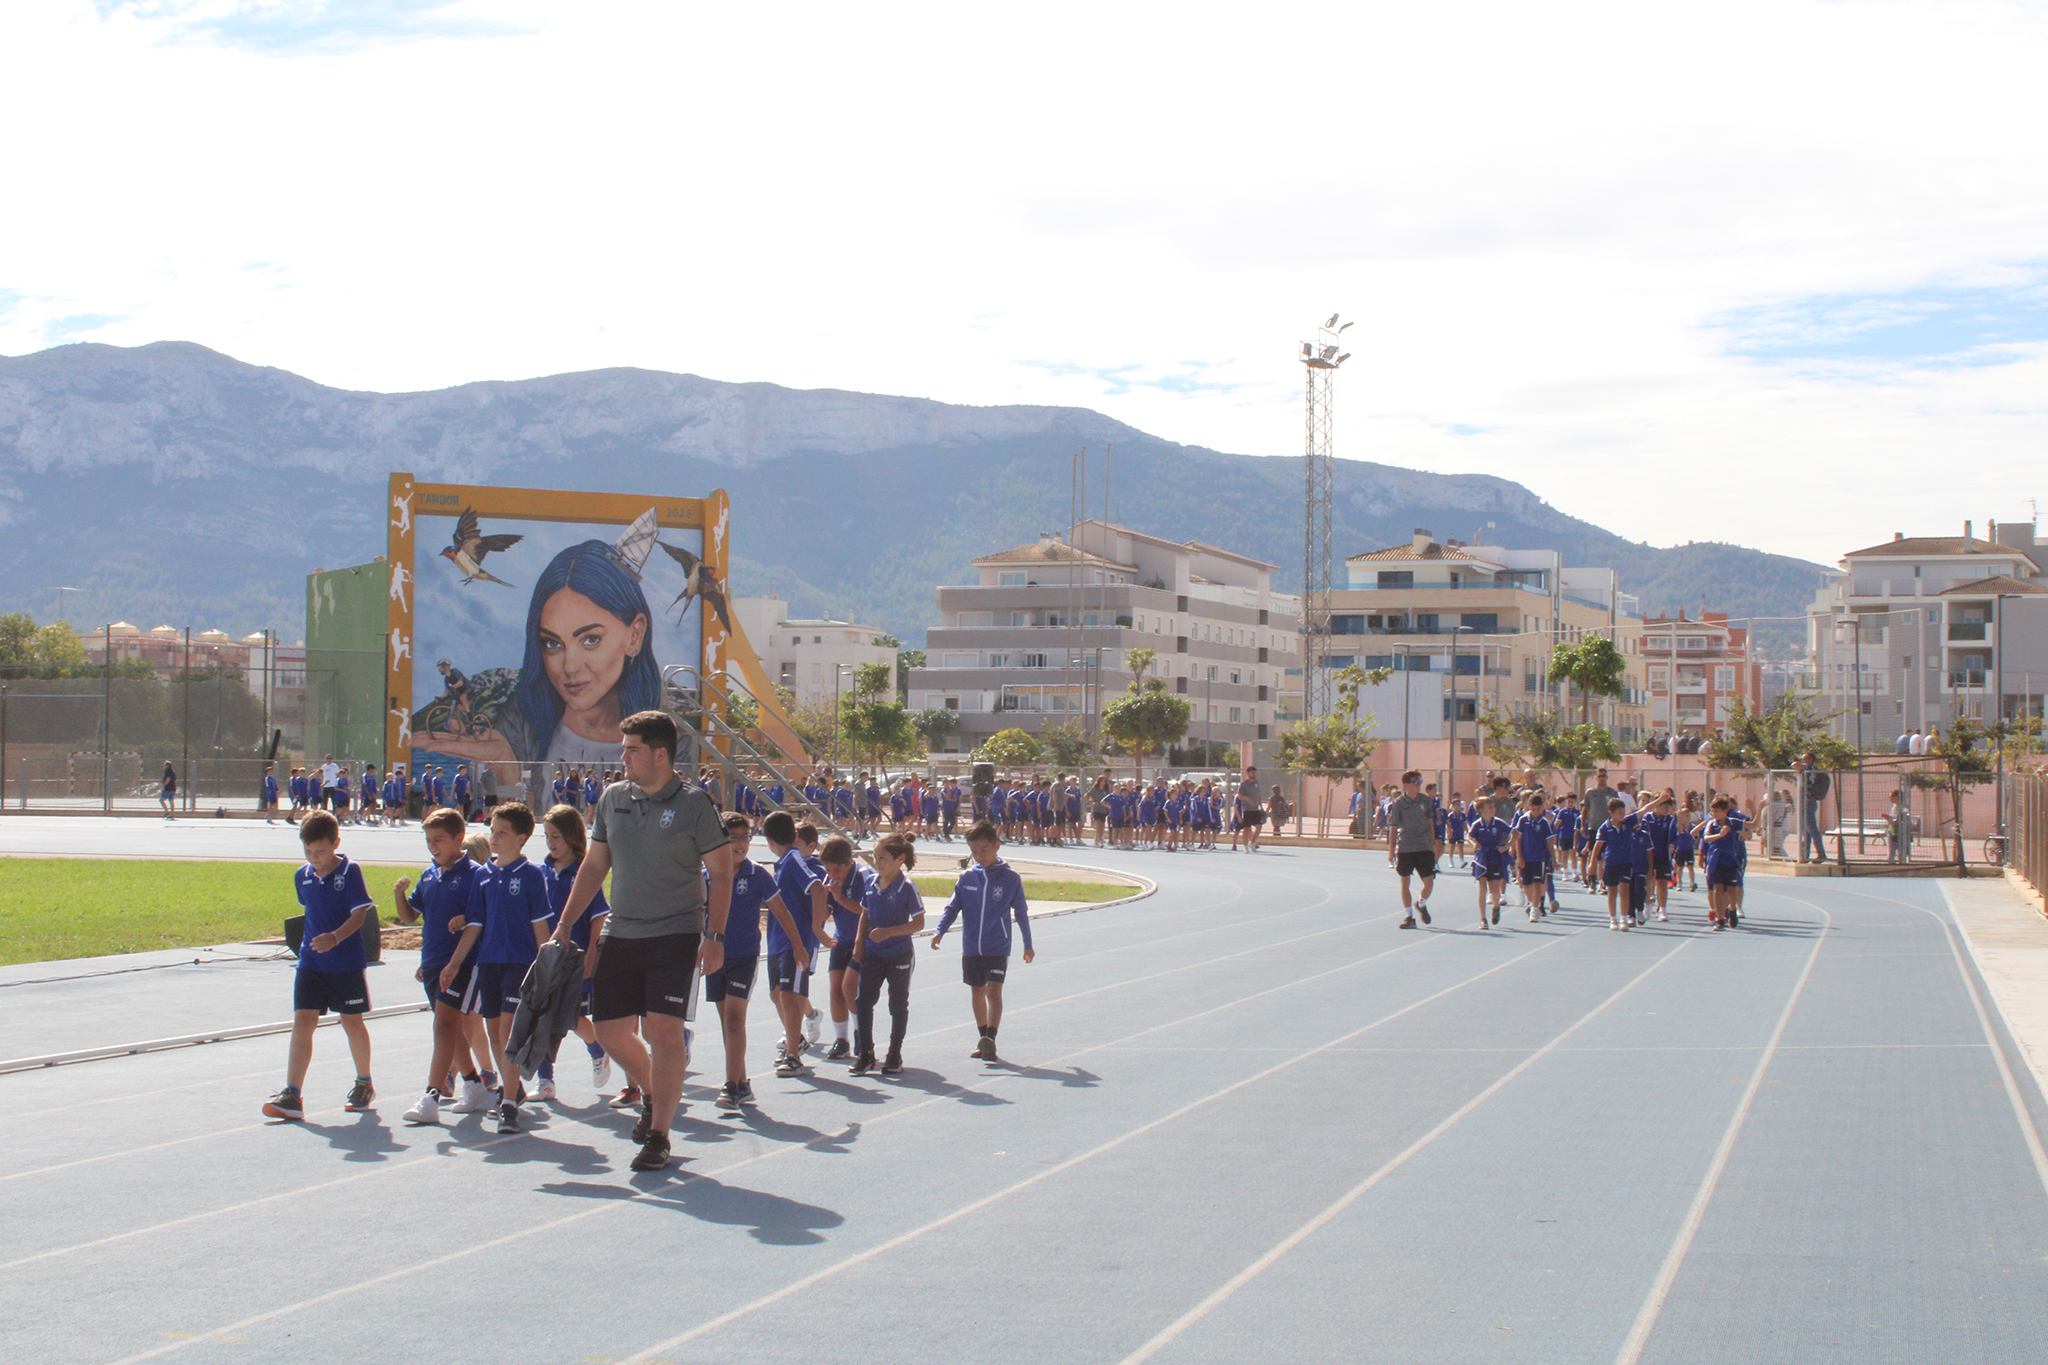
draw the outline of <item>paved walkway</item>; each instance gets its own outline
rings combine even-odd
[[[916,984],[906,1073],[861,1081],[827,1063],[807,1082],[766,1076],[767,1029],[754,1030],[758,1112],[723,1120],[694,1079],[669,1173],[631,1176],[625,1117],[597,1106],[579,1063],[565,1069],[564,1100],[518,1137],[499,1138],[469,1119],[422,1132],[396,1122],[419,1082],[428,1037],[417,1015],[373,1022],[383,1100],[370,1115],[339,1112],[349,1066],[337,1033],[321,1032],[304,1125],[264,1125],[255,1105],[277,1082],[284,1042],[274,1037],[1,1077],[0,1358],[49,1362],[387,1360],[427,1350],[439,1361],[1301,1362],[2010,1362],[2040,1358],[2048,1304],[2048,1107],[1938,883],[1759,882],[1744,931],[1710,935],[1692,895],[1671,924],[1612,934],[1581,895],[1554,921],[1478,931],[1463,877],[1437,896],[1435,928],[1404,934],[1384,860],[1332,849],[1260,854],[1118,855],[1161,885],[1146,901],[1047,922],[1037,963],[1013,968],[1001,1068],[967,1060],[973,1031],[951,954],[927,955]],[[147,1037],[172,999],[281,1016],[289,964],[236,963],[31,988],[0,985],[0,1026],[73,1021]],[[379,1005],[413,990],[397,962],[372,974]]]

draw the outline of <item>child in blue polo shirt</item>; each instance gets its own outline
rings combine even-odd
[[[997,1061],[996,1038],[1002,1015],[1002,992],[1012,945],[1012,921],[1024,942],[1023,961],[1029,965],[1035,958],[1026,898],[1020,876],[1000,858],[1001,839],[993,825],[984,820],[969,830],[966,838],[974,862],[959,876],[930,944],[936,951],[956,917],[963,917],[962,969],[964,982],[970,987],[973,1008],[980,1037],[971,1056],[987,1062]]]
[[[474,1012],[482,1017],[503,1090],[498,1108],[498,1133],[509,1134],[520,1132],[520,1105],[525,1097],[520,1069],[504,1055],[525,974],[552,930],[545,882],[541,872],[525,859],[522,851],[536,824],[527,806],[514,802],[494,806],[490,827],[492,865],[481,870],[473,880],[466,915],[468,922],[484,926],[476,944],[476,966],[472,988]]]
[[[915,867],[915,850],[911,839],[893,834],[879,842],[873,854],[874,870],[865,886],[865,900],[853,934],[853,958],[859,975],[856,996],[856,1058],[851,1074],[864,1075],[876,1068],[873,1013],[885,987],[888,991],[891,1028],[890,1046],[879,1068],[885,1076],[899,1073],[903,1066],[901,1051],[907,1027],[909,989],[915,966],[913,939],[924,927],[924,909],[919,892],[905,872]]]
[[[1617,797],[1609,800],[1606,822],[1601,825],[1594,835],[1591,863],[1600,869],[1602,884],[1606,887],[1611,930],[1625,930],[1632,926],[1633,916],[1622,913],[1636,851],[1633,823],[1629,818],[1627,803]]]
[[[859,920],[867,893],[874,883],[874,872],[855,861],[852,842],[839,836],[824,841],[819,852],[835,941],[828,958],[828,992],[830,1012],[836,1038],[827,1055],[828,1060],[844,1059],[852,1053],[848,1033],[860,981],[855,962]]]
[[[285,1086],[261,1106],[265,1117],[289,1120],[304,1119],[302,1088],[311,1058],[314,1035],[319,1018],[331,1009],[339,1015],[356,1068],[356,1077],[344,1103],[349,1113],[367,1110],[374,1101],[369,1034],[362,1015],[370,1008],[365,973],[367,958],[361,933],[367,922],[375,933],[374,908],[360,869],[339,852],[340,828],[333,814],[318,810],[306,816],[299,828],[307,862],[295,874],[296,897],[304,911],[303,939],[294,984],[294,1012]]]
[[[809,996],[811,968],[820,942],[836,947],[836,938],[828,939],[822,928],[829,917],[824,883],[798,846],[797,822],[784,810],[769,814],[762,827],[775,861],[774,875],[778,896],[791,911],[797,933],[793,939],[779,919],[770,921],[765,945],[770,967],[771,998],[786,1029],[776,1075],[787,1078],[803,1075],[807,1022],[814,1013]]]
[[[468,1057],[463,1008],[474,964],[452,965],[456,947],[466,932],[472,942],[483,926],[459,930],[452,926],[465,923],[472,882],[481,869],[468,858],[464,843],[465,827],[458,811],[440,809],[429,813],[421,827],[431,861],[416,881],[400,877],[393,887],[397,922],[402,925],[421,924],[421,966],[416,974],[432,1010],[432,1049],[423,1096],[403,1115],[407,1125],[438,1125],[440,1108],[453,1066]],[[480,1108],[484,1089],[480,1079],[472,1070],[464,1074],[471,1109]]]
[[[795,944],[795,958],[808,971],[809,960],[796,922],[779,895],[775,875],[745,856],[752,839],[751,823],[744,814],[727,813],[722,825],[736,852],[731,901],[727,920],[724,965],[705,978],[705,1001],[717,1007],[725,1049],[726,1079],[716,1103],[721,1110],[735,1111],[755,1100],[747,1070],[746,1014],[762,951],[762,909],[768,910],[784,941]]]

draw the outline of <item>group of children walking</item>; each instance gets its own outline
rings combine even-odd
[[[1747,863],[1747,817],[1730,797],[1719,794],[1703,808],[1698,793],[1645,795],[1600,785],[1588,791],[1585,810],[1575,792],[1567,792],[1554,807],[1542,788],[1514,789],[1504,777],[1468,805],[1455,791],[1447,804],[1412,770],[1384,791],[1373,812],[1373,828],[1384,832],[1409,913],[1401,927],[1431,923],[1428,901],[1442,857],[1469,864],[1476,885],[1480,928],[1498,926],[1510,884],[1519,890],[1519,907],[1532,923],[1560,910],[1559,881],[1605,895],[1611,930],[1626,930],[1669,917],[1669,895],[1683,879],[1698,890],[1697,864],[1706,873],[1708,924],[1717,932],[1740,924]],[[1420,878],[1420,898],[1411,893],[1411,878]]]
[[[925,931],[925,907],[913,879],[917,845],[907,832],[886,835],[863,865],[849,842],[774,810],[759,822],[773,865],[750,859],[756,820],[736,810],[721,819],[736,856],[721,968],[704,978],[702,999],[716,1008],[725,1061],[716,1107],[731,1113],[754,1103],[748,1064],[747,1010],[764,959],[778,1032],[775,1073],[787,1079],[808,1075],[807,1053],[849,1062],[853,1076],[901,1072],[917,937]],[[443,1104],[453,1113],[486,1112],[502,1134],[519,1133],[524,1104],[556,1098],[553,1062],[540,1063],[528,1093],[513,1038],[522,985],[567,903],[590,839],[580,809],[563,802],[545,814],[546,859],[536,866],[525,855],[537,821],[523,803],[497,804],[490,813],[489,835],[469,831],[461,810],[436,807],[420,822],[430,863],[392,888],[397,921],[422,928],[418,982],[432,1010],[432,1049],[420,1097],[403,1116],[409,1125],[437,1124]],[[357,1071],[343,1108],[352,1113],[373,1107],[364,935],[375,930],[375,907],[360,868],[341,852],[341,825],[334,811],[316,810],[298,821],[306,862],[294,876],[304,921],[285,1085],[262,1106],[266,1117],[303,1119],[303,1088],[319,1018],[337,1012]],[[959,922],[962,969],[978,1031],[972,1057],[994,1064],[1009,960],[1019,938],[1025,963],[1035,960],[1028,904],[1021,878],[1001,857],[1002,834],[994,824],[979,820],[965,832],[969,853],[929,943],[937,951]],[[591,1024],[587,983],[573,1029],[588,1051],[595,1090],[607,1093],[613,1068]],[[570,927],[571,941],[587,956],[602,941],[608,908],[601,893]],[[824,953],[828,1006],[811,1004],[811,976]],[[643,1109],[646,1096],[630,1084],[609,1102],[616,1109]],[[873,1015],[886,994],[889,1023],[887,1049],[879,1047]],[[819,1042],[827,1014],[836,1036],[828,1051]],[[695,1020],[694,991],[685,1018]]]

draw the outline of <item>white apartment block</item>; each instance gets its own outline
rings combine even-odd
[[[1948,727],[1958,715],[1986,722],[2000,714],[2041,716],[2048,676],[2048,543],[2038,542],[2033,523],[1989,523],[1989,539],[1975,537],[1973,523],[1965,522],[1960,537],[1910,537],[1898,532],[1891,541],[1847,553],[1808,611],[1808,649],[1813,672],[1801,682],[1818,697],[1835,733],[1870,750],[1889,750],[1902,733]]]
[[[1299,598],[1273,592],[1271,577],[1277,566],[1196,542],[1181,543],[1092,519],[1076,526],[1071,544],[1058,534],[973,560],[977,583],[937,588],[940,623],[926,631],[926,667],[909,673],[910,707],[955,709],[963,722],[944,747],[965,753],[1002,728],[1035,730],[1072,721],[1093,732],[1103,704],[1127,691],[1129,652],[1148,647],[1157,657],[1147,676],[1160,678],[1194,708],[1187,740],[1250,746],[1274,738],[1283,718],[1300,715]]]
[[[896,681],[896,648],[874,642],[886,634],[879,627],[837,620],[790,618],[784,599],[772,596],[731,599],[728,607],[760,658],[769,677],[792,694],[798,705],[834,704],[837,697],[852,690],[855,667],[868,664],[889,665],[892,696]]]

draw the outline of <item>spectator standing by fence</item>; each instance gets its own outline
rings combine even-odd
[[[1831,780],[1828,774],[1819,768],[1814,753],[1808,752],[1794,763],[1800,779],[1800,811],[1801,827],[1800,858],[1802,862],[1826,862],[1826,850],[1820,815],[1822,803],[1831,790]],[[1813,851],[1813,857],[1808,856],[1809,846]]]

